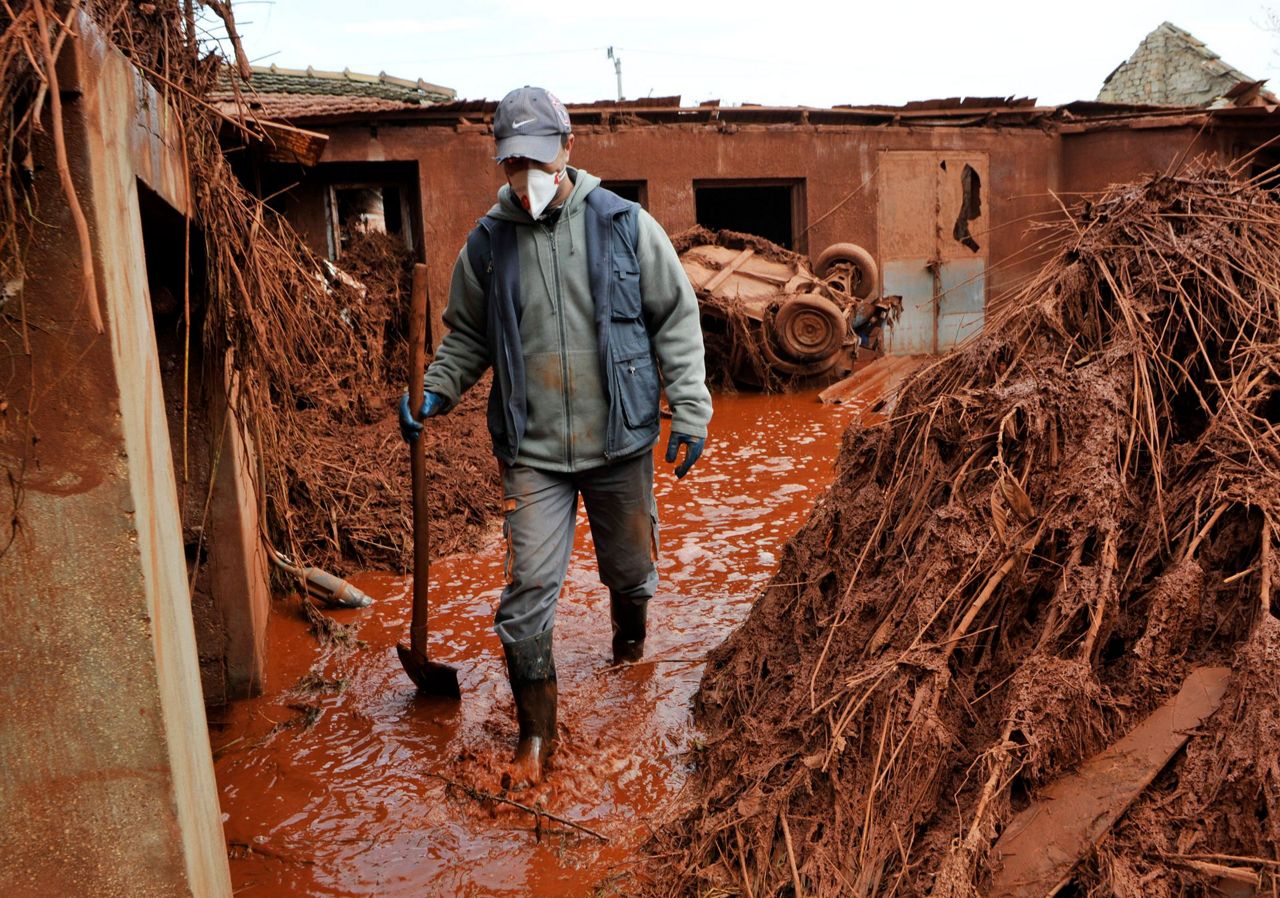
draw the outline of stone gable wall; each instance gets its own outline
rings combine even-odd
[[[1166,22],[1156,29],[1143,40],[1130,58],[1109,76],[1098,96],[1098,101],[1109,102],[1166,105],[1209,105],[1240,81],[1251,79],[1227,64],[1195,38]]]

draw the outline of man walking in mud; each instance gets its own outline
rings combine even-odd
[[[568,113],[554,94],[526,86],[508,93],[494,113],[495,154],[507,180],[495,204],[472,231],[456,262],[444,321],[450,328],[425,376],[425,402],[415,414],[404,397],[399,418],[405,439],[417,439],[423,419],[449,411],[490,366],[494,371],[487,420],[502,472],[508,580],[495,617],[516,705],[519,735],[510,781],[517,788],[538,782],[556,739],[556,679],[551,633],[573,543],[578,497],[582,495],[593,536],[601,580],[610,591],[614,663],[639,660],[643,653],[648,602],[656,591],[657,524],[652,447],[659,437],[659,391],[664,385],[674,420],[665,460],[674,463],[685,448],[675,476],[682,478],[700,457],[712,412],[696,298],[669,239],[649,213],[600,186],[600,179],[568,165],[574,142]]]

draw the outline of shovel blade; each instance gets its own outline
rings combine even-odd
[[[439,662],[430,661],[426,656],[413,651],[410,647],[398,643],[397,650],[403,668],[422,694],[458,700],[461,696],[457,670],[453,667]]]

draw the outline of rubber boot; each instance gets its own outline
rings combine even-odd
[[[519,740],[513,761],[502,779],[503,788],[523,789],[541,782],[545,762],[553,751],[557,737],[557,682],[552,647],[552,630],[543,633],[504,646],[509,677],[515,702],[519,734]]]
[[[638,600],[623,598],[611,592],[610,605],[613,635],[612,639],[613,659],[614,664],[634,663],[642,659],[645,645],[648,599]]]

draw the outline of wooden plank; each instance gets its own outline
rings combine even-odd
[[[874,387],[887,380],[892,371],[891,358],[882,357],[823,390],[819,395],[819,401],[829,404],[844,404],[860,399]]]
[[[707,294],[712,294],[721,285],[754,254],[754,250],[750,248],[745,248],[735,258],[726,265],[714,276],[701,287]]]
[[[892,393],[906,378],[926,361],[926,357],[884,356],[855,371],[845,378],[828,387],[819,394],[819,401],[829,404],[845,404],[857,401],[874,403]]]
[[[328,135],[299,128],[276,121],[258,121],[268,139],[266,157],[271,162],[298,163],[309,167],[317,164],[329,139]]]
[[[1224,898],[1253,898],[1258,895],[1262,885],[1261,876],[1254,869],[1236,867],[1190,859],[1178,859],[1178,863],[1205,874],[1215,877],[1211,887]]]
[[[845,404],[859,399],[874,386],[886,379],[891,371],[886,358],[874,360],[870,365],[853,372],[845,378],[829,386],[819,394],[819,401],[829,404]]]
[[[994,847],[997,871],[988,898],[1046,898],[1054,895],[1069,882],[1073,868],[1104,836],[1183,745],[1191,732],[1218,708],[1228,687],[1230,669],[1218,667],[1194,669],[1176,696],[1166,702],[1121,739],[1084,763],[1077,772],[1053,782],[1036,802],[1014,817]]]

